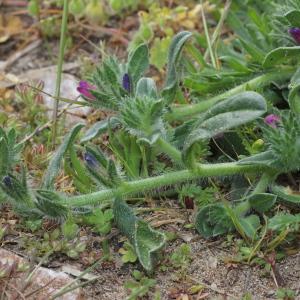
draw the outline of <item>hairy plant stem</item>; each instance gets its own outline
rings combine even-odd
[[[256,173],[265,171],[266,167],[261,166],[259,169],[256,165],[239,165],[235,162],[230,163],[206,164],[198,164],[197,170],[193,171],[187,169],[178,171],[170,172],[162,175],[128,182],[124,182],[119,186],[115,188],[102,190],[88,194],[69,197],[64,200],[63,204],[75,207],[80,206],[99,204],[108,200],[111,200],[116,197],[120,197],[142,193],[154,189],[169,185],[171,185],[190,180],[193,180],[201,177],[222,176],[231,175],[241,173]]]
[[[69,0],[64,0],[62,20],[60,38],[60,44],[58,61],[57,70],[56,84],[55,91],[55,100],[53,110],[53,114],[52,119],[53,123],[52,128],[52,146],[54,149],[55,145],[57,132],[57,121],[58,111],[60,92],[62,73],[62,69],[63,65],[64,55],[66,36],[67,27],[68,13],[68,5]]]
[[[164,140],[164,139],[160,137],[157,141],[157,145],[161,148],[161,150],[165,153],[172,159],[177,163],[182,164],[182,161],[181,152],[168,142]]]
[[[201,101],[195,104],[190,104],[182,106],[174,107],[171,112],[167,113],[165,117],[168,121],[172,121],[181,120],[194,115],[205,111],[210,108],[218,102],[223,100],[229,97],[244,91],[249,90],[254,90],[260,87],[265,86],[269,84],[273,81],[280,81],[282,82],[290,78],[295,72],[295,68],[284,68],[263,74],[248,81],[229,90],[210,99]]]

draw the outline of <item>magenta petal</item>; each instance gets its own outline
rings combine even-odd
[[[91,93],[90,90],[95,90],[96,88],[96,87],[90,84],[86,81],[80,81],[79,84],[78,88],[77,86],[77,91],[83,96],[92,100],[96,99],[95,98]]]
[[[264,118],[264,122],[270,126],[274,128],[278,127],[275,125],[281,121],[279,120],[281,120],[279,116],[274,114],[271,114],[269,115]]]
[[[78,88],[77,86],[77,91],[82,94],[86,91],[85,90],[84,88],[79,86]]]
[[[87,87],[88,87],[88,82],[84,81],[80,81],[79,84],[79,86],[84,88]]]

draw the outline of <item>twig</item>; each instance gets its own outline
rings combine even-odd
[[[151,226],[155,228],[158,227],[162,226],[163,225],[171,224],[172,223],[182,223],[180,224],[184,223],[184,220],[180,219],[176,218],[178,219],[164,220],[162,220],[151,223]]]
[[[28,84],[24,84],[32,89],[39,92],[45,95],[54,99],[55,100],[57,100],[71,104],[75,104],[83,106],[86,106],[87,104],[87,102],[79,101],[76,100],[79,96],[74,100],[66,98],[60,97],[56,97],[36,87],[32,86]]]
[[[15,86],[17,84],[23,83],[29,81],[29,80],[40,79],[45,72],[54,72],[57,70],[57,66],[48,66],[50,67],[46,67],[37,69],[33,69],[25,72],[17,76],[10,74],[5,74],[4,73],[5,77],[1,82],[0,80],[0,88],[7,88]],[[63,71],[68,71],[79,67],[80,66],[77,62],[74,62],[70,63],[66,63],[63,67]],[[16,78],[11,79],[8,77],[12,77],[12,76]]]
[[[55,278],[52,279],[44,285],[40,287],[39,287],[32,291],[27,294],[25,294],[25,298],[27,298],[35,294],[41,290],[45,288],[55,281],[57,279]]]
[[[84,24],[80,22],[77,23],[77,24],[84,28],[88,29],[89,30],[93,30],[91,31],[97,32],[99,31],[105,34],[113,36],[117,36],[117,37],[124,45],[128,45],[129,43],[128,39],[127,39],[123,36],[121,31],[117,29],[112,28],[108,28],[97,26],[92,26]]]
[[[62,290],[50,298],[50,300],[58,299],[56,298],[60,297],[65,294],[77,289],[78,288],[79,288],[88,284],[91,282],[92,282],[102,277],[100,276],[97,277],[92,279],[91,279],[85,282],[83,282],[73,287],[67,288],[69,289]]]
[[[42,42],[40,39],[33,42],[23,49],[20,50],[16,52],[8,58],[4,64],[1,69],[1,71],[4,71],[11,65],[16,61],[20,59],[23,56],[32,51],[36,48],[40,46]]]
[[[57,130],[57,120],[59,101],[58,99],[60,95],[60,90],[62,75],[62,69],[64,57],[65,44],[66,38],[67,25],[68,15],[68,0],[64,0],[63,13],[61,28],[60,43],[59,55],[58,62],[57,71],[56,86],[55,95],[56,99],[54,104],[53,113],[53,117],[52,122],[53,120],[52,129],[52,148],[56,147],[55,146]]]
[[[47,128],[50,127],[53,121],[52,120],[48,121],[48,122],[41,126],[36,128],[33,132],[24,138],[20,143],[20,144],[25,143],[31,139],[34,137],[32,136],[34,136],[42,131]],[[72,107],[72,104],[70,104],[67,106],[62,110],[58,113],[57,117],[59,117],[68,110],[71,105]]]
[[[212,47],[209,35],[206,19],[204,12],[203,5],[203,1],[201,0],[201,12],[202,20],[204,28],[205,35],[207,43],[208,49],[210,56],[212,65],[216,70],[217,66],[213,51],[212,52]]]
[[[66,293],[71,291],[77,288],[90,282],[91,281],[88,281],[82,284],[80,284],[72,288],[68,288],[72,285],[78,281],[87,273],[94,269],[96,266],[107,258],[107,256],[104,256],[99,259],[92,265],[89,267],[84,271],[75,279],[64,286],[48,300],[53,300],[65,294]],[[93,278],[92,281],[97,279],[98,278]]]
[[[221,29],[227,16],[228,15],[232,0],[227,0],[224,7],[223,11],[218,23],[212,36],[211,45],[211,46],[215,46],[214,45],[220,35]],[[206,60],[209,53],[207,49],[204,55],[204,59]]]
[[[19,296],[24,300],[26,300],[25,296],[23,295],[21,291],[20,291],[15,287],[12,285],[14,284],[8,283],[8,287],[9,286],[15,291],[16,291]]]
[[[192,277],[188,275],[189,279],[198,284],[203,286],[208,289],[213,291],[221,295],[228,296],[231,298],[229,299],[235,299],[239,300],[241,298],[236,297],[236,296],[226,292],[226,291],[221,290],[217,288],[212,287],[209,285],[202,282],[200,282]]]
[[[40,261],[34,268],[27,276],[24,281],[20,289],[21,292],[24,292],[27,287],[30,283],[34,274],[35,274],[38,269],[46,260],[53,252],[52,250],[44,255]]]

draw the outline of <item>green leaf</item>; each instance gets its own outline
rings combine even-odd
[[[86,151],[87,153],[91,153],[96,159],[102,167],[106,169],[108,165],[108,159],[105,154],[104,154],[100,148],[96,148],[95,146],[86,146]]]
[[[1,138],[0,139],[0,177],[1,177],[8,174],[9,169],[9,152],[7,144],[5,139],[3,137]]]
[[[248,237],[252,240],[253,240],[259,227],[260,227],[260,220],[258,216],[256,215],[251,215],[249,216],[244,218],[240,217],[238,221],[239,221],[241,228],[246,235]]]
[[[86,168],[83,165],[81,159],[80,161],[75,150],[73,146],[69,147],[70,159],[72,164],[72,168],[76,175],[76,177],[78,180],[79,178],[81,182],[88,187],[91,187],[92,182],[88,175]]]
[[[205,238],[209,238],[224,234],[233,230],[234,228],[233,224],[223,204],[219,203],[207,205],[200,209],[196,216],[195,225],[196,230]]]
[[[130,97],[124,101],[120,114],[120,119],[125,129],[130,132],[130,134],[135,136],[140,139],[144,139],[150,141],[151,143],[155,141],[160,134],[164,134],[165,129],[164,124],[162,117],[164,113],[164,103],[162,99],[157,99],[147,96],[131,99]]]
[[[264,58],[265,52],[261,50],[261,49],[252,43],[242,39],[241,37],[240,40],[240,41],[245,50],[251,55],[255,62],[262,63]]]
[[[289,22],[290,23],[292,27],[300,27],[300,11],[298,10],[291,10],[287,12],[284,16]]]
[[[82,127],[84,127],[84,124],[76,124],[71,130],[65,137],[62,143],[57,150],[50,161],[42,182],[42,187],[46,189],[53,189],[54,181],[60,169],[63,158],[63,157],[73,143],[77,135]]]
[[[126,242],[125,241],[123,248],[120,249],[119,252],[120,253],[122,254],[122,262],[124,263],[128,263],[128,262],[132,263],[136,262],[136,261],[138,258],[133,247],[130,243]]]
[[[300,113],[300,69],[299,67],[291,79],[291,81],[289,87],[289,91],[288,100],[290,108],[292,111],[298,114]]]
[[[257,212],[262,213],[266,212],[267,211],[275,204],[277,197],[276,195],[265,193],[257,193],[259,194],[254,194],[251,196],[247,198],[252,208],[256,210]]]
[[[6,195],[7,200],[12,204],[14,209],[18,211],[22,215],[33,215],[36,213],[35,208],[35,200],[31,190],[27,185],[26,178],[26,173],[23,167],[21,177],[18,173],[18,177],[11,175],[5,176],[0,183],[0,188]]]
[[[89,141],[95,138],[108,131],[109,127],[112,129],[117,128],[115,127],[119,124],[119,120],[117,118],[113,117],[112,118],[100,121],[93,124],[86,132],[82,138],[81,137],[80,143],[84,143]]]
[[[217,104],[205,113],[200,119],[194,130],[190,133],[185,142],[183,150],[183,158],[197,142],[208,140],[216,135],[225,131],[247,123],[256,119],[266,112],[266,103],[264,98],[260,94],[253,92],[243,92]]]
[[[265,67],[265,68],[274,66],[288,61],[288,59],[292,58],[299,57],[300,53],[300,46],[296,46],[292,47],[280,47],[273,50],[268,53],[265,57],[263,63],[263,67]]]
[[[131,53],[129,54],[128,61],[128,72],[134,83],[136,83],[141,77],[148,68],[149,66],[149,53],[148,48],[146,44],[141,44]]]
[[[153,42],[152,46],[150,50],[150,61],[151,65],[154,65],[157,69],[161,71],[163,68],[167,61],[168,55],[168,50],[171,42],[171,38],[172,37],[168,36],[167,37],[161,38],[156,37]]]
[[[67,240],[71,240],[75,238],[79,229],[79,226],[74,222],[73,218],[71,218],[69,217],[63,224],[61,228],[64,236]]]
[[[62,197],[57,193],[53,191],[49,190],[44,190],[40,189],[35,192],[36,200],[37,200],[36,205],[36,206],[39,210],[41,212],[42,216],[44,216],[51,219],[56,220],[66,219],[69,212],[67,207],[61,204],[62,200]]]
[[[279,231],[284,230],[286,227],[294,225],[296,226],[298,225],[299,227],[300,219],[300,214],[293,215],[291,214],[278,214],[276,215],[270,219],[269,218],[268,228],[272,230]]]
[[[148,96],[154,98],[158,98],[157,89],[155,82],[152,78],[150,78],[142,77],[137,83],[136,93],[136,97],[141,97]]]
[[[179,78],[178,73],[178,61],[184,45],[188,39],[193,34],[187,31],[183,31],[174,36],[169,49],[168,60],[167,72],[165,85],[163,89],[162,94],[166,102],[167,103],[171,103],[174,99],[178,85]]]
[[[159,252],[165,244],[165,236],[160,232],[153,229],[144,221],[138,218],[134,215],[133,211],[122,199],[116,198],[113,206],[115,221],[117,226],[123,234],[127,237],[134,248],[138,258],[142,266],[148,271],[152,271],[154,267],[155,262],[158,258],[158,254]]]
[[[111,181],[115,186],[119,186],[121,184],[122,180],[122,179],[118,171],[114,161],[111,158],[108,162],[107,171],[108,176]]]
[[[252,165],[252,164],[269,166],[272,167],[276,159],[275,158],[271,150],[268,151],[262,152],[249,157],[248,157],[243,158],[237,162],[237,164],[242,165]]]
[[[278,196],[278,202],[282,203],[287,206],[289,206],[293,208],[300,208],[300,195],[298,191],[294,191],[289,188],[290,187],[285,187],[277,185],[273,185],[271,188],[272,192],[276,195]]]

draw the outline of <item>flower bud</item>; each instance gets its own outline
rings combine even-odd
[[[296,27],[292,28],[291,27],[288,31],[289,33],[293,38],[297,44],[300,44],[300,28]]]
[[[94,168],[98,166],[98,162],[97,160],[91,153],[87,152],[84,155],[84,159],[89,167]]]
[[[13,184],[10,176],[5,176],[3,179],[3,181],[4,185],[8,188],[12,188]]]
[[[132,91],[131,90],[131,85],[130,78],[128,73],[125,73],[122,79],[122,85],[124,89],[128,92]]]
[[[281,120],[281,119],[278,115],[272,114],[269,115],[264,118],[264,122],[270,126],[274,128],[278,127],[277,126],[277,122],[278,124]]]

